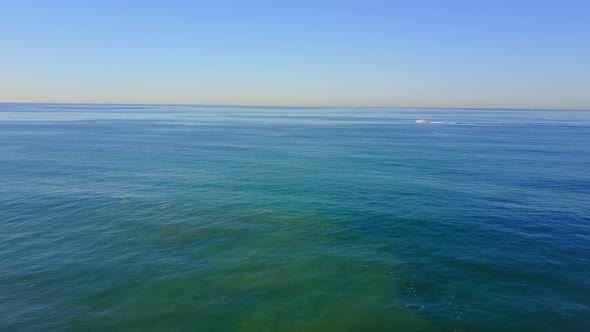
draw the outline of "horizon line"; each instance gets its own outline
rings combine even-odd
[[[301,105],[274,105],[252,104],[209,104],[187,103],[143,103],[121,102],[48,102],[9,101],[0,101],[0,104],[37,104],[60,105],[119,105],[123,106],[127,105],[132,106],[186,106],[209,107],[230,107],[245,108],[249,107],[268,108],[291,108],[295,109],[299,108],[303,109],[314,108],[334,109],[335,108],[358,109],[394,108],[397,109],[447,109],[470,110],[514,110],[537,111],[590,111],[590,108],[586,109],[582,108],[541,108],[509,107],[485,107],[463,106],[459,107],[447,106],[365,106],[361,105],[353,106],[333,106]]]

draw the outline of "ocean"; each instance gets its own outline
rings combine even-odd
[[[193,331],[590,331],[590,115],[589,111],[377,108],[300,108],[138,105],[0,104],[0,331],[80,331],[84,330]],[[419,117],[431,121],[423,126],[414,123]]]

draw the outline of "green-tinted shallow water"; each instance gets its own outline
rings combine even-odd
[[[590,112],[374,109],[297,109],[155,106],[44,105],[0,104],[0,330],[138,330],[257,331],[580,331],[590,330],[590,175]],[[423,117],[435,122],[421,127],[413,120]]]

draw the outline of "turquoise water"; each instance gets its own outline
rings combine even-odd
[[[278,331],[590,331],[590,112],[574,111],[463,110],[443,109],[344,109],[159,106],[0,104],[0,330],[109,330]],[[435,123],[415,125],[417,118],[425,118]]]

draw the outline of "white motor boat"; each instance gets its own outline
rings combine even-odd
[[[420,119],[416,120],[416,123],[419,124],[427,124],[428,122],[427,120],[423,119]]]

